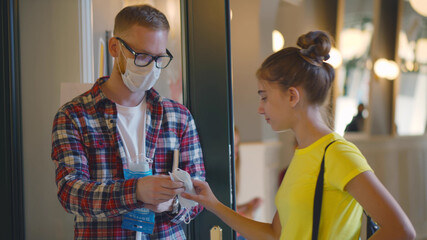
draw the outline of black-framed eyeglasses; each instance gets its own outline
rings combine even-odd
[[[120,41],[120,43],[134,55],[134,63],[136,66],[143,67],[147,66],[153,61],[155,61],[156,67],[162,69],[166,68],[172,60],[173,58],[172,54],[170,53],[168,49],[166,49],[166,53],[167,55],[154,56],[150,54],[146,53],[138,53],[133,50],[129,45],[127,45],[125,41],[118,37],[115,38]]]

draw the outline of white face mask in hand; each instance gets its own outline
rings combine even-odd
[[[130,91],[134,92],[141,91],[146,91],[150,89],[154,86],[158,79],[161,71],[161,69],[157,68],[154,61],[145,67],[139,67],[134,64],[134,59],[126,58],[120,45],[120,49],[123,55],[126,59],[126,69],[124,73],[121,73],[120,66],[119,68],[123,81]]]
[[[195,190],[193,186],[190,174],[189,174],[185,171],[178,168],[171,173],[169,172],[172,181],[180,181],[184,183],[185,192],[193,194],[196,194]],[[192,208],[198,205],[198,203],[194,201],[184,198],[183,198],[180,193],[178,196],[179,202],[181,205],[181,207],[187,209],[186,218],[185,216],[184,223],[189,224],[191,220],[190,211]]]

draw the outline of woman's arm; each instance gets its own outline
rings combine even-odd
[[[254,221],[239,214],[226,206],[219,201],[212,192],[207,182],[193,180],[193,184],[197,194],[195,195],[186,193],[182,193],[183,198],[184,197],[198,202],[207,209],[216,215],[229,226],[238,232],[248,240],[257,240],[261,239],[270,240],[279,239],[281,230],[280,220],[276,211],[272,224]]]
[[[387,190],[372,171],[367,171],[360,174],[354,178],[346,185],[345,190],[349,192],[361,205],[364,209],[380,227],[380,228],[369,240],[386,239],[388,240],[397,239],[401,240],[406,239],[415,239],[416,234],[411,222],[394,198]]]

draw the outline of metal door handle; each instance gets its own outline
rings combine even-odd
[[[210,231],[210,240],[222,240],[222,229],[218,226],[213,226]]]

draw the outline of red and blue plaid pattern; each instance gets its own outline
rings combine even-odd
[[[75,215],[75,239],[135,239],[135,232],[121,228],[122,214],[143,206],[143,203],[136,200],[136,179],[124,180],[123,166],[126,162],[123,142],[118,132],[116,105],[103,94],[99,86],[109,79],[105,77],[97,80],[92,89],[74,99],[60,108],[54,119],[52,135],[52,160],[58,161],[58,166],[56,170],[56,182],[58,189],[58,198],[66,211]],[[192,177],[206,178],[201,148],[194,120],[188,110],[180,104],[160,96],[153,88],[147,94],[146,148],[148,157],[154,159],[153,168],[153,175],[160,174],[168,174],[172,167],[173,150],[180,149],[180,154],[179,168],[189,172]],[[180,223],[184,220],[187,210],[183,209],[175,216],[171,216],[167,213],[156,214],[156,222],[153,235],[145,235],[142,239],[186,239]],[[202,206],[192,208],[190,214],[193,219],[202,210]]]

